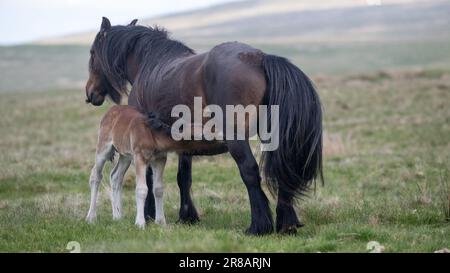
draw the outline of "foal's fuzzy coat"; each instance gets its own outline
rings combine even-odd
[[[169,138],[166,133],[161,130],[152,129],[151,119],[145,116],[130,106],[115,105],[106,113],[101,122],[96,153],[96,160],[90,176],[91,200],[89,211],[86,220],[92,223],[96,217],[96,201],[98,193],[99,185],[102,179],[102,172],[105,162],[113,158],[115,151],[120,154],[118,161],[111,173],[110,181],[112,190],[111,198],[113,215],[113,219],[120,219],[122,216],[122,211],[121,192],[124,176],[132,161],[134,160],[136,171],[136,202],[137,208],[136,225],[142,228],[145,226],[144,209],[144,204],[148,191],[146,183],[146,170],[149,165],[153,170],[153,193],[155,197],[156,213],[155,218],[155,222],[165,226],[165,219],[163,207],[163,173],[166,160],[166,151],[174,141]]]

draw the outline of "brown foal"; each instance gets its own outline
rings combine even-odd
[[[163,206],[163,173],[166,161],[167,150],[174,147],[175,142],[165,133],[159,130],[153,129],[151,127],[149,118],[145,116],[130,106],[119,105],[115,105],[107,112],[101,121],[97,146],[95,164],[91,172],[90,178],[91,200],[89,211],[86,220],[92,223],[96,217],[96,202],[98,193],[99,185],[102,179],[102,171],[106,161],[111,160],[116,152],[120,154],[118,161],[111,173],[110,180],[112,191],[111,198],[113,219],[120,219],[122,216],[122,210],[121,193],[124,176],[132,161],[134,160],[136,171],[136,200],[137,212],[135,224],[140,228],[144,228],[145,224],[144,211],[144,204],[148,190],[146,183],[146,170],[150,165],[153,170],[153,193],[155,197],[156,213],[155,218],[155,222],[161,225],[166,224]]]

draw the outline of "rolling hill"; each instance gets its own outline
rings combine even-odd
[[[310,0],[298,1],[291,0],[273,1],[242,1],[229,3],[189,12],[154,18],[141,19],[140,24],[147,25],[160,25],[169,30],[176,39],[186,41],[196,47],[207,47],[219,42],[229,40],[238,40],[252,43],[265,44],[284,44],[312,42],[331,42],[336,43],[389,40],[410,39],[414,40],[423,39],[449,37],[450,13],[450,5],[448,1],[433,0],[429,1],[419,0],[383,0],[381,6],[369,6],[366,1],[361,0],[325,1],[314,1]],[[83,33],[39,41],[38,44],[90,44],[97,31]]]

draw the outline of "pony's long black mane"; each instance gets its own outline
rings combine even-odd
[[[97,35],[91,49],[101,66],[103,72],[114,89],[123,94],[127,93],[126,86],[128,80],[127,77],[127,60],[132,52],[139,63],[140,73],[150,73],[157,67],[166,63],[176,57],[188,54],[196,54],[193,50],[182,43],[175,40],[169,39],[167,31],[158,27],[151,27],[127,25],[128,26],[114,26],[105,31],[100,31]]]

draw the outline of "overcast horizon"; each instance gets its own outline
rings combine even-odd
[[[123,1],[115,0],[99,0],[95,1],[85,0],[41,0],[37,1],[27,0],[1,0],[0,5],[0,45],[15,45],[32,42],[41,39],[67,35],[94,30],[100,26],[102,16],[106,16],[111,20],[112,24],[123,24],[135,18],[139,19],[160,16],[189,11],[207,7],[222,3],[231,2],[237,0],[197,0],[187,1],[167,0],[163,1],[145,0],[128,0],[125,5]]]

